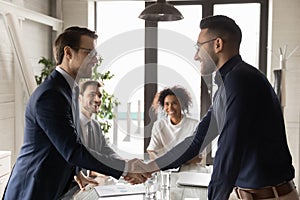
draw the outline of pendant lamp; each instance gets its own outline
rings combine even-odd
[[[142,12],[139,16],[139,18],[150,21],[174,21],[183,19],[183,17],[181,13],[171,4],[167,3],[166,0],[158,0],[157,3],[147,6]]]

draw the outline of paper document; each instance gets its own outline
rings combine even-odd
[[[191,172],[180,172],[178,175],[179,177],[177,181],[177,184],[191,186],[196,186],[207,187],[209,184],[211,177],[211,173],[207,173]]]
[[[99,196],[100,197],[119,196],[124,195],[137,194],[141,194],[145,193],[145,186],[142,184],[134,185],[124,184],[120,185],[112,185],[96,186],[95,189]]]
[[[100,196],[99,200],[101,199],[106,200],[144,200],[144,195],[142,194],[133,194],[135,195],[131,194],[133,195],[116,196],[108,197],[103,197],[101,198]]]

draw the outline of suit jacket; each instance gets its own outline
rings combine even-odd
[[[125,166],[125,161],[105,155],[100,155],[97,160],[91,155],[81,143],[77,136],[76,126],[73,121],[72,104],[72,90],[64,77],[58,71],[54,70],[44,82],[34,91],[29,100],[26,110],[25,119],[24,142],[9,179],[4,195],[4,199],[10,200],[25,199],[39,199],[48,200],[58,199],[65,191],[73,177],[76,166],[95,171],[118,178],[121,176]]]
[[[91,149],[101,154],[110,155],[119,158],[121,157],[108,145],[104,135],[102,131],[100,123],[96,120],[92,118],[93,119],[89,119],[81,113],[80,112],[80,116],[81,128],[83,129],[81,133],[82,133],[80,138],[81,138],[82,143],[89,147]],[[88,124],[90,123],[93,130],[93,131],[92,135],[89,135],[88,130]]]

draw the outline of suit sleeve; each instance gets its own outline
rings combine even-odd
[[[95,171],[118,178],[122,175],[125,165],[125,161],[108,156],[103,154],[99,155],[98,160],[92,156],[89,152],[77,139],[77,132],[73,120],[71,106],[68,100],[65,95],[61,92],[54,90],[48,90],[42,94],[38,100],[34,110],[36,113],[36,122],[44,131],[52,144],[66,161],[72,165],[78,166],[82,168],[89,169]]]

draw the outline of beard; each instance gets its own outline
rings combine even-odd
[[[216,67],[215,63],[210,60],[208,61],[202,61],[200,64],[200,71],[201,75],[206,76],[211,75],[214,71],[215,73]]]
[[[201,75],[206,76],[210,75],[215,72],[217,68],[216,64],[218,59],[217,57],[211,49],[209,48],[207,52],[205,49],[201,48],[199,52],[198,51],[198,55],[200,59],[200,71]]]
[[[86,66],[82,66],[79,70],[77,74],[77,77],[80,78],[91,78],[92,76],[92,67]]]
[[[77,78],[78,80],[82,78],[91,78],[92,76],[92,68],[96,65],[97,61],[97,60],[93,58],[89,58],[88,55],[81,64],[77,72]]]

